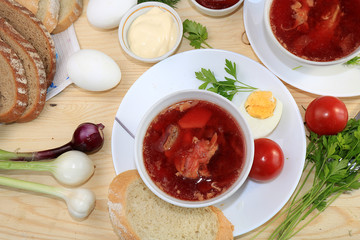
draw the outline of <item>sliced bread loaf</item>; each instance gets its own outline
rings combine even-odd
[[[57,26],[59,13],[60,8],[60,4],[59,0],[40,0],[39,3],[39,9],[36,15],[42,22],[45,26],[47,30],[51,33],[55,28]]]
[[[81,14],[82,13],[83,5],[83,0],[60,0],[60,9],[58,23],[56,27],[53,31],[52,33],[54,34],[59,33],[67,29],[70,25],[76,21]]]
[[[47,85],[50,85],[54,77],[56,69],[56,58],[55,47],[54,42],[49,33],[39,19],[31,12],[26,8],[19,4],[13,0],[0,0],[0,16],[6,19],[20,34],[32,44],[39,54],[43,62],[45,69],[46,73]]]
[[[46,100],[46,93],[47,87],[45,70],[42,62],[35,48],[21,35],[3,18],[0,17],[0,38],[8,44],[15,52],[23,64],[28,85],[28,96],[29,100],[28,105],[24,113],[20,117],[16,122],[25,122],[30,121],[34,119],[39,115],[43,108]]]
[[[120,174],[114,178],[109,188],[108,205],[110,218],[113,225],[114,230],[120,239],[127,240],[147,240],[145,239],[168,240],[188,239],[195,240],[233,240],[233,226],[218,208],[212,206],[204,208],[184,208],[175,206],[166,202],[159,198],[150,191],[142,181],[136,170],[130,170]]]
[[[39,0],[16,0],[16,2],[17,2],[28,9],[34,14],[36,14],[38,10]]]
[[[27,81],[25,75],[25,71],[21,62],[14,51],[10,46],[0,39],[0,106],[0,123],[10,123],[15,121],[22,115],[26,108],[28,102],[27,89]]]

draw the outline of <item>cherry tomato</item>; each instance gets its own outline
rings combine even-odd
[[[348,121],[348,112],[345,104],[339,99],[335,97],[331,96],[322,96],[313,100],[309,105],[306,110],[305,115],[305,121],[307,126],[309,130],[320,135],[332,135],[336,134],[340,132],[345,128]]]
[[[278,176],[283,168],[284,162],[284,156],[283,152],[281,148],[277,143],[270,139],[264,138],[259,138],[254,141],[254,158],[252,167],[249,176],[251,179],[259,181],[268,181],[273,179]]]

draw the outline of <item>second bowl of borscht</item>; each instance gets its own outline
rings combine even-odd
[[[220,202],[228,198],[240,188],[247,178],[252,165],[254,153],[254,141],[246,121],[236,107],[227,99],[215,93],[203,90],[182,90],[170,94],[157,101],[144,115],[138,127],[135,138],[135,163],[141,177],[148,188],[160,198],[174,205],[193,208],[209,206]]]
[[[266,0],[265,4],[264,15],[265,29],[269,38],[279,50],[291,58],[303,64],[313,66],[319,66],[341,64],[360,54],[360,0],[293,0],[289,1],[275,0]]]

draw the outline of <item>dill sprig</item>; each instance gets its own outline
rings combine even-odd
[[[352,66],[356,65],[360,65],[360,56],[357,56],[351,59],[344,64],[348,65],[352,65]]]

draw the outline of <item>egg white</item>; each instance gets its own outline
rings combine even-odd
[[[265,119],[255,118],[250,115],[246,110],[245,108],[245,104],[246,100],[242,103],[239,109],[246,121],[252,133],[254,139],[265,137],[269,135],[277,126],[281,118],[283,107],[283,105],[281,101],[277,99],[276,104],[273,115],[272,116]]]
[[[95,27],[102,29],[112,29],[118,27],[122,17],[129,9],[137,4],[137,0],[91,0],[88,4],[86,13],[89,23]]]
[[[77,86],[86,90],[93,91],[105,91],[113,88],[118,85],[121,79],[121,72],[120,68],[117,64],[111,57],[100,51],[92,49],[81,49],[69,57],[66,67],[68,75],[71,81]]]

